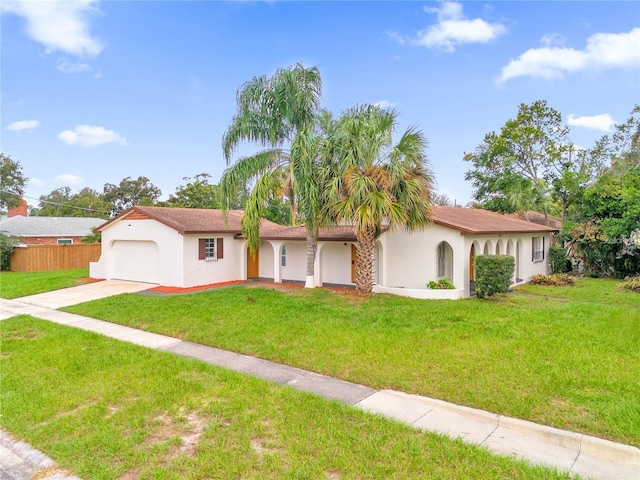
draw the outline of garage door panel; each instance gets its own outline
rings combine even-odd
[[[160,258],[158,246],[154,241],[115,241],[112,245],[111,251],[112,257],[112,278],[117,279],[154,283],[160,283]]]

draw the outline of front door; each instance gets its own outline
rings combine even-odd
[[[472,283],[475,279],[474,261],[475,253],[475,246],[476,245],[472,244],[470,252],[469,263],[469,279]]]
[[[254,278],[259,278],[259,250],[258,248],[252,256],[249,248],[247,247],[247,279]]]
[[[357,250],[355,245],[351,243],[351,282],[354,283],[356,282],[356,270],[357,254]]]

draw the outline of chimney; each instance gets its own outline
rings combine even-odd
[[[19,206],[9,208],[7,213],[8,217],[23,216],[27,217],[28,210],[28,206],[26,200],[22,199],[21,198]]]

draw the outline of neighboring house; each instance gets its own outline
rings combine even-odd
[[[304,281],[306,276],[306,235],[304,227],[290,227],[263,220],[260,229],[260,246],[255,256],[249,253],[246,240],[241,233],[242,211],[228,211],[226,221],[219,210],[135,206],[98,227],[96,231],[102,233],[102,254],[100,260],[90,265],[90,275],[95,278],[109,278],[140,281],[175,287],[189,287],[250,278],[267,278],[275,282]],[[474,279],[473,256],[479,254],[507,254],[515,257],[516,265],[513,284],[526,281],[535,274],[548,272],[547,253],[555,228],[484,210],[435,206],[433,210],[434,224],[421,232],[383,231],[376,244],[375,259],[375,291],[425,298],[459,298],[471,295]],[[355,229],[352,225],[320,229],[315,266],[315,285],[331,284],[353,285],[355,280]],[[458,288],[454,290],[427,290],[426,283],[446,277]]]
[[[27,216],[26,201],[19,206],[9,210],[8,215],[0,217],[0,233],[19,238],[19,242],[24,245],[41,245],[74,244],[81,243],[82,238],[93,233],[93,229],[104,223],[104,219],[77,217],[49,217]]]

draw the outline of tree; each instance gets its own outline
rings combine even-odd
[[[39,208],[31,213],[40,216],[80,217],[107,218],[113,207],[112,203],[105,201],[103,195],[92,189],[87,187],[72,195],[70,187],[60,187],[45,195],[40,196],[39,201]]]
[[[549,183],[557,174],[557,165],[562,162],[562,147],[568,144],[568,128],[562,122],[561,114],[547,105],[545,100],[537,100],[530,105],[520,104],[516,118],[508,120],[502,128],[499,134],[492,132],[486,135],[483,142],[473,154],[465,154],[464,160],[472,162],[473,168],[466,173],[465,180],[471,180],[475,189],[474,196],[476,201],[502,211],[516,211],[514,207],[507,197],[513,197],[514,192],[524,189],[531,191],[522,193],[525,197],[536,198],[536,188],[539,194],[542,182]],[[547,212],[544,206],[542,211]],[[501,199],[505,201],[495,202]]]
[[[10,156],[0,152],[0,209],[8,209],[20,205],[21,200],[28,178],[24,176],[20,162],[12,160]]]
[[[334,220],[356,225],[356,289],[361,295],[372,292],[375,243],[385,223],[390,229],[401,228],[411,231],[423,228],[431,223],[431,198],[432,178],[427,165],[425,153],[427,142],[422,132],[414,127],[409,127],[395,145],[392,140],[392,135],[397,125],[397,112],[367,105],[348,110],[339,120],[329,139],[332,153],[336,156],[337,165],[325,191],[328,216]]]
[[[270,200],[284,195],[289,198],[293,211],[292,220],[304,222],[307,235],[307,258],[306,287],[314,288],[314,266],[321,209],[320,198],[320,186],[316,175],[321,141],[318,134],[320,97],[322,84],[319,71],[316,67],[306,68],[300,64],[284,69],[278,69],[272,77],[259,76],[242,85],[237,94],[237,111],[223,137],[223,151],[228,166],[235,150],[241,142],[246,141],[258,143],[267,149],[248,157],[239,159],[224,171],[220,184],[223,200],[223,209],[227,210],[240,189],[251,187],[242,221],[243,231],[251,251],[255,252],[259,244],[259,220],[264,217]]]
[[[206,208],[217,209],[222,207],[222,203],[220,197],[220,190],[218,185],[209,183],[210,175],[205,173],[201,173],[192,178],[184,176],[183,180],[187,181],[186,185],[181,185],[177,188],[175,193],[170,195],[167,201],[160,203],[161,205],[171,207],[194,208]],[[237,208],[241,207],[241,200],[237,199],[235,203],[231,208]]]
[[[134,180],[129,177],[124,178],[119,185],[109,184],[105,184],[103,189],[104,195],[104,200],[113,204],[111,215],[114,216],[131,207],[137,205],[154,205],[162,193],[160,189],[151,183],[147,177],[141,176]]]

